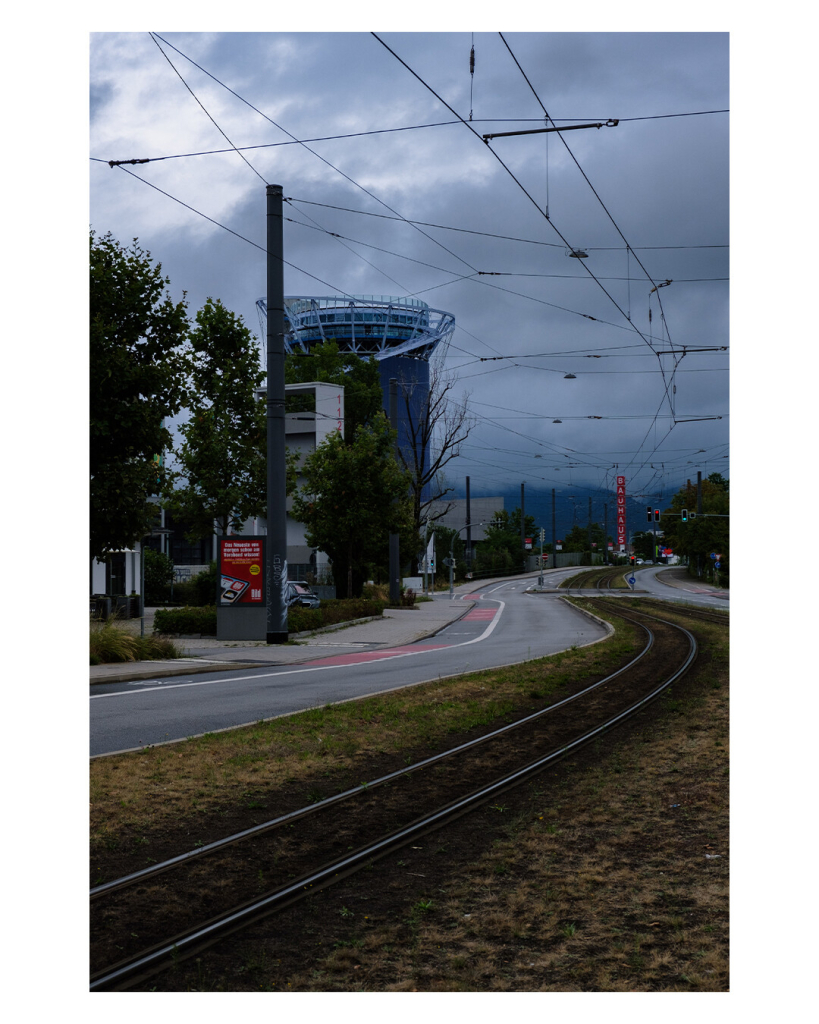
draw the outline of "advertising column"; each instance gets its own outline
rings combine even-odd
[[[617,503],[617,540],[619,552],[625,553],[627,549],[626,514],[626,483],[625,476],[617,476],[617,489],[616,493]]]
[[[264,589],[265,537],[219,537],[218,542],[217,639],[229,640],[265,640],[267,613]]]

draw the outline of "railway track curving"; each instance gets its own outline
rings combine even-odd
[[[588,685],[578,685],[576,693],[498,729],[316,804],[283,815],[260,826],[131,875],[96,887],[91,891],[92,990],[121,989],[140,984],[160,970],[400,849],[430,831],[440,829],[506,790],[530,778],[638,712],[686,672],[696,657],[697,646],[693,635],[680,624],[629,607],[625,612],[620,601],[597,600],[600,609],[626,620],[645,637],[639,654],[614,674]]]

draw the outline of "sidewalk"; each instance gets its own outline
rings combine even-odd
[[[430,602],[421,602],[411,609],[385,609],[383,617],[358,622],[348,626],[333,626],[315,632],[291,635],[291,643],[269,645],[264,641],[221,641],[214,638],[182,638],[176,642],[184,650],[184,658],[165,661],[147,661],[90,666],[90,684],[139,680],[212,671],[223,671],[227,668],[257,668],[261,665],[287,665],[316,660],[326,655],[359,649],[376,650],[389,647],[406,645],[434,635],[448,624],[464,615],[472,606],[472,601],[458,599],[463,588],[456,588],[456,599],[450,600],[448,595],[440,595]],[[153,609],[145,609],[145,635],[153,631]],[[139,620],[130,620],[131,627],[139,630]]]
[[[269,645],[264,641],[221,641],[214,638],[180,638],[177,642],[184,652],[184,658],[165,661],[158,660],[90,666],[90,684],[142,680],[207,672],[296,664],[358,649],[376,650],[406,645],[434,635],[450,623],[464,615],[472,606],[469,595],[478,595],[487,587],[499,582],[520,581],[537,582],[538,572],[512,577],[467,582],[454,588],[454,598],[450,599],[448,592],[438,592],[433,601],[417,603],[413,609],[385,608],[382,617],[347,625],[334,626],[310,633],[291,634],[290,643]],[[145,608],[144,634],[152,633],[155,608]],[[131,629],[140,630],[140,619],[125,620]]]

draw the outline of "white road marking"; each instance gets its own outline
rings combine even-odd
[[[177,688],[212,685],[251,680],[259,680],[272,677],[280,677],[325,671],[332,669],[336,670],[351,667],[359,668],[362,663],[354,663],[348,666],[328,665],[233,677],[217,680],[213,679],[180,683],[162,683],[162,692]],[[498,600],[499,607],[492,620],[481,635],[471,640],[455,644],[445,645],[447,650],[483,641],[489,637],[495,628],[505,607],[505,602]],[[89,699],[102,699],[115,697],[130,696],[144,692],[157,692],[155,687],[143,686],[143,689],[118,691],[111,693],[91,694]],[[429,651],[419,650],[390,655],[378,660],[387,661],[429,653]],[[366,662],[362,664],[371,664],[374,662]]]

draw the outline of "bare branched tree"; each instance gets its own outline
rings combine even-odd
[[[445,370],[441,360],[430,362],[429,395],[423,396],[419,386],[405,381],[399,385],[399,401],[404,404],[406,435],[399,443],[399,461],[412,475],[413,512],[416,529],[420,532],[425,519],[432,521],[446,515],[452,504],[443,504],[431,515],[430,510],[434,503],[440,502],[454,489],[446,485],[443,469],[451,460],[459,455],[461,446],[467,439],[476,422],[468,407],[468,394],[464,395],[462,401],[455,401],[453,393],[458,378]]]

